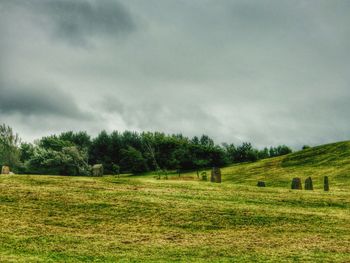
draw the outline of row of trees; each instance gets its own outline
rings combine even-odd
[[[80,175],[90,175],[91,165],[98,163],[103,164],[106,173],[116,174],[122,172],[141,173],[149,171],[166,170],[199,170],[207,167],[227,165],[231,163],[256,161],[260,159],[282,155],[290,153],[291,149],[286,146],[271,147],[260,150],[253,147],[251,143],[244,143],[238,146],[231,144],[216,145],[210,137],[205,135],[199,137],[187,138],[181,134],[169,135],[158,132],[145,132],[141,133],[126,131],[122,133],[115,131],[110,134],[103,130],[97,137],[93,138],[85,132],[66,132],[41,138],[33,143],[20,142],[18,135],[14,134],[10,127],[2,124],[0,134],[0,164],[7,164],[16,168],[18,172],[24,173],[45,174]]]

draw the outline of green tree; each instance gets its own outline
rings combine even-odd
[[[269,157],[269,152],[268,148],[265,147],[264,149],[259,151],[258,154],[258,158],[261,159],[265,159]]]
[[[235,160],[238,162],[254,161],[258,160],[258,150],[257,150],[253,148],[251,143],[245,142],[242,145],[237,147]]]
[[[106,173],[111,173],[112,171],[112,161],[110,149],[111,149],[111,141],[110,137],[106,131],[102,131],[96,138],[92,140],[92,142],[91,146],[89,150],[89,163],[92,164],[99,164],[97,163],[103,164]]]
[[[74,133],[73,131],[70,131],[62,133],[59,135],[59,139],[64,141],[69,142],[73,144],[81,150],[86,150],[90,147],[91,143],[91,138],[87,133],[82,131]]]
[[[208,166],[209,163],[208,160],[202,159],[196,159],[198,160],[194,160],[194,163],[196,171],[197,176],[199,179],[199,170],[204,168]]]
[[[120,166],[115,164],[114,165],[113,163],[112,168],[113,175],[117,175],[119,179],[120,173]]]
[[[128,171],[134,173],[139,173],[148,171],[148,169],[147,164],[145,159],[142,155],[140,151],[139,151],[133,147],[129,146],[127,149],[123,149],[122,151],[122,155],[123,157],[120,164],[123,171]]]
[[[11,127],[4,124],[0,125],[0,165],[8,165],[11,167],[17,167],[20,163],[20,153],[19,149],[20,139],[17,133],[14,133]]]
[[[280,145],[276,147],[270,147],[269,153],[270,157],[273,157],[285,155],[291,153],[292,153],[292,151],[288,146],[284,145]]]
[[[74,145],[74,143],[67,140],[64,140],[60,138],[61,137],[54,135],[50,135],[52,136],[47,136],[42,138],[38,141],[35,143],[40,147],[49,150],[60,151],[65,147],[75,146]]]
[[[34,152],[35,148],[33,144],[24,142],[20,144],[20,160],[23,164],[24,163],[30,159],[34,154]]]
[[[210,137],[206,135],[202,135],[200,139],[200,143],[202,146],[213,147],[214,147],[214,142]]]
[[[227,156],[225,152],[221,147],[217,146],[213,146],[208,149],[209,163],[211,166],[220,167],[227,165],[229,162],[227,158]]]
[[[42,147],[36,147],[33,155],[28,162],[27,167],[29,173],[40,174],[74,175],[90,175],[90,170],[86,160],[85,152],[81,151],[75,146],[71,146],[69,147],[65,147],[60,151],[56,151],[50,148],[46,149]]]
[[[234,144],[229,144],[225,143],[224,142],[223,147],[226,153],[227,159],[229,162],[234,163],[235,161],[235,159],[237,152],[236,148]]]

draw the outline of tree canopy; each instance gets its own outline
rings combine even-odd
[[[215,166],[224,166],[231,163],[246,162],[252,162],[262,159],[287,154],[291,152],[290,148],[284,145],[267,148],[260,150],[253,147],[251,143],[245,142],[240,145],[229,144],[225,143],[221,145],[215,144],[214,140],[207,135],[190,138],[177,134],[168,135],[160,132],[142,132],[142,133],[127,131],[121,133],[117,131],[110,133],[103,131],[93,138],[85,132],[77,132],[69,131],[56,135],[46,136],[36,140],[34,144],[25,142],[21,143],[17,134],[14,134],[10,127],[3,124],[0,128],[0,164],[9,164],[17,168],[21,172],[26,173],[76,175],[88,175],[93,164],[103,164],[105,173],[110,174],[129,173],[139,173],[162,170],[199,170]]]

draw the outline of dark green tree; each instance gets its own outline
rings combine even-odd
[[[60,139],[60,137],[55,135],[50,135],[52,136],[47,136],[42,138],[38,141],[36,141],[36,144],[40,147],[47,150],[60,151],[62,151],[63,148],[66,147],[74,146],[74,143],[71,142],[66,140]]]
[[[112,172],[112,166],[111,145],[111,141],[110,137],[106,131],[102,131],[94,140],[93,138],[89,151],[89,162],[91,165],[98,164],[103,164],[104,168],[104,169],[107,174]]]
[[[35,148],[33,144],[23,142],[25,143],[21,143],[20,148],[20,160],[23,164],[24,163],[30,159],[34,154],[34,152]]]
[[[244,142],[241,146],[238,146],[236,150],[236,154],[235,161],[238,162],[254,161],[258,160],[258,150],[257,150],[253,148],[251,143]]]
[[[7,165],[11,167],[12,168],[16,168],[20,163],[20,153],[19,149],[20,139],[17,133],[14,133],[14,132],[11,127],[4,124],[0,125],[0,165]]]
[[[88,150],[91,145],[91,137],[84,131],[82,131],[75,133],[73,131],[70,131],[62,133],[59,135],[59,139],[65,141],[69,142],[72,144],[73,144],[81,150]]]
[[[120,163],[120,164],[122,171],[134,173],[140,173],[148,171],[147,163],[145,159],[142,155],[140,151],[131,146],[130,145],[127,149],[123,149],[122,151],[122,155],[123,157]]]

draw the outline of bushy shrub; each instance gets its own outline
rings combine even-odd
[[[20,154],[19,149],[20,139],[18,135],[19,134],[14,133],[11,127],[8,126],[4,124],[3,124],[1,125],[0,126],[0,166],[4,165],[8,166],[12,169],[17,167],[20,163]]]
[[[34,153],[30,160],[26,164],[26,169],[28,173],[41,174],[71,175],[89,175],[90,171],[89,167],[87,163],[87,157],[86,153],[78,150],[74,145],[70,147],[65,147],[60,151],[56,151],[51,149],[47,149],[40,147],[35,148]]]

